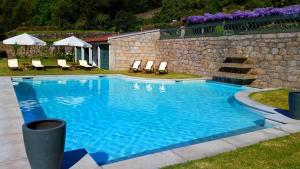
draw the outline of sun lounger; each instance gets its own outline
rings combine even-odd
[[[57,60],[58,66],[62,69],[70,69],[70,68],[69,64],[68,66],[65,59],[59,59]]]
[[[168,73],[167,63],[168,65],[168,63],[164,61],[165,62],[162,62],[160,63],[158,68],[157,71],[158,73],[163,74]]]
[[[12,70],[18,70],[19,69],[18,60],[19,59],[8,59],[8,68]]]
[[[154,61],[150,60],[148,60],[144,69],[145,72],[150,73],[154,72],[154,67],[153,64],[154,66]]]
[[[87,70],[89,70],[93,68],[93,66],[92,66],[86,63],[88,62],[85,60],[79,60],[79,65]]]
[[[141,64],[142,60],[135,60],[130,68],[129,72],[137,72],[141,71]]]
[[[41,64],[41,61],[39,60],[32,60],[32,65],[35,69],[39,70],[37,69],[41,69],[45,70],[45,66]]]

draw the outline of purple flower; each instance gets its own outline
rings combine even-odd
[[[195,24],[198,23],[203,23],[213,21],[225,20],[240,19],[249,19],[254,18],[267,16],[274,15],[284,15],[282,16],[289,15],[296,15],[300,14],[300,5],[291,5],[293,6],[289,6],[281,8],[274,8],[270,7],[262,8],[257,8],[251,11],[241,11],[239,10],[233,13],[229,14],[222,13],[220,12],[215,14],[205,13],[204,15],[200,16],[191,16],[186,18],[187,23]]]

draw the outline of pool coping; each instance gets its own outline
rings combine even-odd
[[[288,118],[276,112],[274,108],[260,104],[252,100],[248,97],[250,93],[259,91],[270,90],[272,89],[259,89],[249,88],[249,90],[236,93],[235,97],[240,103],[252,108],[266,112],[265,116],[268,120],[279,122],[275,127],[223,138],[215,140],[172,149],[125,160],[100,166],[99,167],[89,154],[86,155],[72,167],[77,169],[84,168],[119,169],[152,169],[199,159],[234,150],[238,148],[254,144],[267,140],[288,135],[293,133],[300,132],[300,121]],[[6,156],[1,156],[0,161],[0,168],[21,168],[23,169],[30,168],[26,155],[23,140],[21,127],[24,122],[22,116],[12,83],[11,77],[0,77],[0,87],[1,91],[0,98],[0,142],[3,146],[0,147],[1,154],[6,154]],[[107,76],[117,76],[128,77],[132,79],[160,81],[163,80],[174,81],[178,80],[182,81],[201,80],[207,80],[207,78],[175,79],[150,79],[138,77],[134,77],[118,74],[109,75],[105,74],[100,74],[96,75],[88,75],[88,76],[98,76],[102,75]],[[79,77],[76,75],[47,75],[54,77],[63,77],[70,76]],[[46,77],[44,76],[26,76],[29,77]],[[15,77],[26,77],[24,76],[12,76]],[[87,76],[87,75],[79,75],[80,76]]]

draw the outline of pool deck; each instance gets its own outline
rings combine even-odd
[[[264,115],[269,123],[276,125],[274,127],[224,138],[169,150],[130,159],[101,166],[98,166],[88,153],[70,168],[75,169],[94,169],[98,168],[103,169],[154,169],[169,165],[176,164],[211,156],[224,152],[232,151],[238,148],[254,144],[271,139],[288,135],[293,133],[300,132],[300,121],[291,119],[280,114],[276,110],[276,108],[269,107],[258,103],[248,98],[248,96],[251,92],[258,91],[264,91],[259,89],[253,89],[251,90],[237,93],[235,97],[238,101],[245,105],[265,112]],[[22,124],[24,123],[22,115],[15,93],[12,82],[10,77],[0,77],[0,145],[0,169],[31,169],[27,159],[22,136]],[[133,78],[137,80],[142,78]]]

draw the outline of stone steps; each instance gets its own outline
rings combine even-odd
[[[247,62],[248,58],[243,56],[237,56],[233,55],[225,58],[224,62],[219,64],[220,67],[218,72],[216,72],[213,76],[213,80],[218,81],[224,82],[237,84],[244,85],[248,85],[252,83],[257,77],[258,76],[249,74],[249,72],[253,67],[254,65]]]
[[[221,72],[216,72],[214,75],[214,77],[223,78],[237,79],[244,80],[253,80],[257,78],[257,76],[256,75],[244,74],[237,73]]]
[[[250,69],[254,67],[253,66],[252,64],[236,63],[221,63],[220,65],[221,67],[232,68],[246,69]]]

